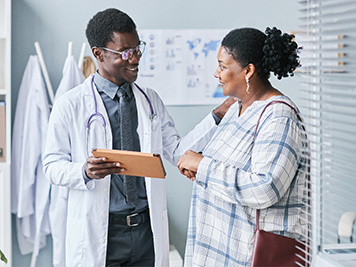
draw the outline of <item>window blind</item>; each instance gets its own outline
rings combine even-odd
[[[312,266],[356,266],[356,233],[355,229],[356,209],[356,0],[306,0],[300,2],[301,10],[302,31],[295,34],[298,45],[303,47],[300,54],[301,63],[300,74],[303,78],[303,85],[301,101],[305,119],[310,149],[310,198],[308,202],[311,211],[308,218],[312,230],[308,237]]]

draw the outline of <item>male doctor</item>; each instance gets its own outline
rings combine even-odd
[[[128,15],[116,9],[107,9],[96,14],[87,24],[86,35],[98,64],[98,71],[89,77],[80,85],[61,96],[55,103],[50,118],[45,152],[43,159],[45,174],[51,183],[69,188],[66,241],[66,266],[84,267],[95,266],[169,266],[169,248],[165,180],[152,178],[135,177],[135,201],[130,200],[131,194],[126,183],[124,172],[119,163],[109,163],[103,158],[95,158],[90,154],[92,148],[123,149],[121,130],[129,128],[133,150],[144,152],[162,154],[171,164],[176,164],[181,155],[189,149],[196,151],[202,150],[212,136],[217,124],[234,100],[228,100],[218,107],[190,132],[185,137],[181,138],[174,127],[174,123],[157,93],[151,89],[141,88],[134,83],[137,77],[140,57],[144,51],[145,43],[139,39],[135,24]],[[130,115],[122,119],[124,106],[129,107]],[[125,126],[128,120],[131,127]],[[121,99],[126,99],[124,105]]]

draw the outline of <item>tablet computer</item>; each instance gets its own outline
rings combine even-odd
[[[158,178],[165,178],[166,174],[160,154],[148,153],[128,151],[112,149],[93,149],[92,153],[94,157],[105,157],[110,162],[120,162],[125,171],[119,174],[128,175],[145,177]]]

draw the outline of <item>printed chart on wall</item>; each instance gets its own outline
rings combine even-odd
[[[139,30],[141,40],[146,41],[146,49],[140,61],[139,73],[137,83],[141,86],[148,87],[156,90],[166,105],[194,105],[217,104],[221,103],[226,98],[222,93],[222,89],[217,79],[214,74],[218,65],[217,60],[217,56],[221,43],[222,39],[230,30],[147,30]]]

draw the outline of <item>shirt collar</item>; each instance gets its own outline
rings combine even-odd
[[[113,100],[119,88],[122,88],[127,94],[129,98],[130,99],[133,95],[132,89],[131,88],[130,83],[125,83],[121,86],[120,87],[117,85],[101,76],[98,72],[95,73],[94,82],[99,92],[103,92],[108,95]]]

